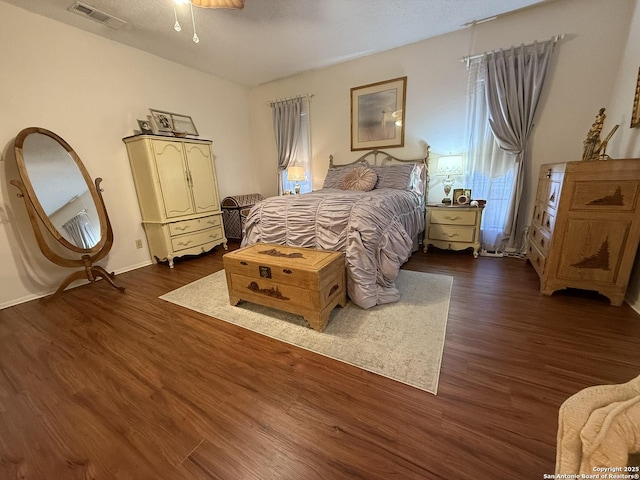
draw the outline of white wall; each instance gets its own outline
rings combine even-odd
[[[534,174],[542,163],[579,160],[582,154],[582,142],[600,107],[608,106],[636,0],[560,0],[463,30],[331,67],[312,71],[255,88],[251,93],[252,132],[254,145],[267,145],[256,162],[256,168],[261,171],[261,190],[265,193],[275,194],[276,163],[270,112],[266,101],[304,93],[314,94],[311,106],[314,187],[319,188],[326,172],[329,153],[340,163],[351,161],[361,152],[350,152],[350,88],[406,75],[408,79],[407,93],[405,147],[389,152],[404,157],[420,156],[420,140],[431,144],[433,156],[462,152],[464,148],[466,107],[466,65],[457,60],[466,55],[547,39],[557,34],[567,34],[557,46],[543,97],[540,103],[531,145],[531,160],[526,196],[526,217],[530,216],[536,181]]]
[[[609,131],[615,124],[621,125],[610,141],[607,152],[614,158],[635,158],[640,157],[640,128],[630,128],[630,122],[632,113],[633,101],[640,64],[640,0],[636,0],[634,13],[631,17],[631,25],[626,43],[621,49],[623,53],[608,105],[607,127],[604,131]],[[636,263],[632,273],[631,280],[626,297],[627,302],[640,314],[640,256],[636,256]]]
[[[63,138],[75,149],[93,177],[102,177],[105,201],[113,225],[115,241],[111,253],[101,264],[111,271],[120,272],[150,263],[127,155],[122,138],[133,134],[138,118],[145,118],[150,107],[190,115],[203,138],[212,139],[221,196],[258,190],[258,183],[245,175],[250,169],[251,150],[249,141],[248,92],[242,87],[28,12],[0,1],[0,16],[3,25],[0,31],[0,54],[2,73],[0,77],[0,230],[0,308],[50,293],[72,270],[51,264],[39,251],[26,215],[25,203],[17,196],[18,190],[8,182],[18,177],[13,150],[13,141],[18,132],[25,127],[38,126],[52,130]],[[135,249],[135,239],[143,239],[144,249]]]

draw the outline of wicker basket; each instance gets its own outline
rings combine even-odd
[[[261,194],[255,193],[224,197],[222,204],[223,220],[227,239],[242,240],[243,232],[244,222],[248,213],[253,206],[264,198]]]

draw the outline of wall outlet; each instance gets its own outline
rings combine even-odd
[[[141,239],[137,239],[136,241],[135,239],[135,244],[137,249],[142,249],[143,247],[142,241]]]

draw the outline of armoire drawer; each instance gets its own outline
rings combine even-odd
[[[221,225],[221,218],[219,214],[211,216],[188,220],[170,223],[169,228],[170,235],[173,236],[194,232]]]
[[[213,242],[221,239],[224,237],[221,225],[190,234],[188,234],[172,237],[171,238],[172,247],[174,251],[178,251]]]

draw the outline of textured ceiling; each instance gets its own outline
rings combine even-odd
[[[183,31],[174,31],[173,0],[81,0],[85,4],[128,22],[122,29],[116,30],[68,11],[74,0],[0,0],[73,26],[246,86],[254,86],[305,71],[330,65],[415,42],[463,28],[464,24],[528,7],[548,0],[246,0],[245,9],[239,10],[194,8],[196,28],[200,41],[197,45],[191,41],[193,34],[188,4],[175,7]]]

